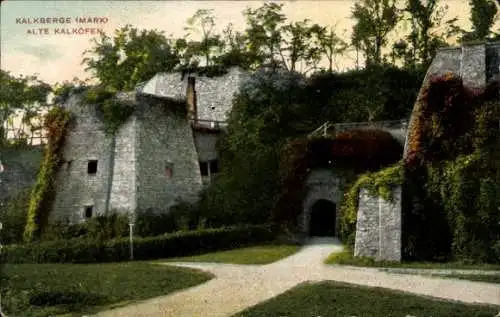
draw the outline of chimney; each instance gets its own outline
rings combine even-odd
[[[195,86],[195,77],[189,75],[188,80],[188,84],[186,93],[187,103],[188,119],[192,119],[196,123],[198,118],[197,111],[197,98]]]

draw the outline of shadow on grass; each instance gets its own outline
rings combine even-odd
[[[472,305],[441,300],[379,288],[373,288],[329,281],[316,283],[304,283],[276,297],[244,311],[232,317],[258,317],[281,316],[292,317],[315,316],[354,316],[385,317],[407,316],[430,317],[494,317],[500,310],[500,306]]]

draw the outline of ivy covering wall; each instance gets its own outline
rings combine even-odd
[[[115,97],[116,91],[106,87],[100,86],[90,88],[84,93],[82,103],[85,105],[93,104],[97,105],[99,111],[101,112],[106,134],[109,135],[114,135],[118,130],[127,120],[132,114],[134,110],[133,106],[122,104]]]
[[[275,221],[295,226],[298,216],[302,211],[302,204],[305,194],[304,183],[310,170],[316,168],[328,168],[332,169],[349,184],[356,180],[357,175],[367,172],[375,172],[393,164],[401,158],[403,147],[388,131],[375,130],[353,130],[340,134],[335,137],[309,138],[296,139],[285,146],[282,153],[281,170],[281,194],[278,199],[275,208]],[[345,196],[354,199],[345,201],[351,207],[341,207],[341,215],[341,222],[346,224],[344,227],[342,237],[346,238],[353,233],[352,224],[352,216],[353,208],[357,208],[357,195]],[[377,189],[393,178],[400,170],[399,165],[397,169],[383,170],[382,176],[388,175],[392,178],[383,177],[375,181],[373,187]],[[371,174],[367,175],[354,184],[348,186],[352,191],[359,190],[359,186],[364,185]],[[354,216],[354,231],[355,229],[355,214]],[[342,211],[346,209],[347,214]]]
[[[404,256],[411,259],[440,260],[458,260],[472,262],[500,262],[500,213],[498,209],[500,205],[500,111],[499,86],[498,81],[481,90],[471,90],[464,87],[460,78],[449,75],[432,78],[421,97],[417,102],[414,121],[408,142],[408,155],[406,161],[403,231]]]
[[[67,129],[70,122],[70,114],[63,107],[54,107],[44,116],[44,128],[47,132],[48,141],[44,150],[44,154],[36,182],[32,190],[28,209],[26,225],[24,231],[23,237],[25,242],[30,242],[38,239],[47,223],[54,198],[55,178],[58,169],[62,161],[62,152]]]
[[[376,197],[381,197],[387,201],[392,201],[393,197],[393,190],[395,186],[399,186],[403,183],[404,175],[404,167],[402,161],[375,172],[368,172],[359,176],[351,185],[345,193],[344,198],[339,210],[340,214],[340,223],[339,238],[352,250],[354,248],[359,200],[360,189],[366,189],[372,195]]]

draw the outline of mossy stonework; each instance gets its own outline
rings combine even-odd
[[[149,81],[138,86],[134,91],[118,92],[102,87],[94,87],[69,97],[63,106],[76,118],[68,131],[65,144],[61,154],[62,164],[56,175],[55,197],[50,222],[63,222],[78,223],[97,216],[115,213],[133,215],[141,211],[166,212],[180,201],[194,203],[203,187],[200,162],[209,159],[212,164],[217,163],[216,142],[212,140],[220,135],[220,129],[211,125],[225,120],[233,98],[241,82],[245,77],[241,70],[233,69],[221,77],[206,78],[195,75],[183,77],[179,73],[157,75]],[[200,146],[198,138],[210,138],[213,142]],[[205,129],[197,129],[196,120],[209,120],[201,123]],[[215,166],[212,173],[218,172]]]

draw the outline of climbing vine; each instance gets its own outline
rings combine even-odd
[[[26,224],[23,237],[25,242],[30,242],[39,238],[42,231],[48,220],[54,197],[54,186],[55,176],[59,166],[62,162],[61,154],[67,129],[70,122],[70,115],[63,107],[55,107],[48,112],[44,118],[44,128],[47,132],[48,142],[44,150],[44,155],[34,188],[32,190],[29,204]]]
[[[400,159],[403,150],[401,145],[389,132],[378,130],[352,130],[333,137],[309,138],[296,139],[287,144],[281,152],[281,185],[282,191],[275,205],[275,221],[295,225],[298,216],[302,210],[301,206],[305,195],[304,183],[310,170],[314,168],[323,168],[332,169],[338,174],[340,170],[345,181],[349,182],[356,175],[369,171],[376,171],[392,164]]]
[[[500,133],[498,124],[500,120],[499,83],[496,82],[482,89],[470,89],[464,86],[460,78],[452,75],[431,78],[418,101],[414,113],[414,121],[409,134],[408,147],[409,151],[406,161],[406,201],[403,211],[405,256],[428,260],[445,257],[466,261],[500,262],[500,216],[497,209],[500,204]]]
[[[116,99],[116,91],[112,89],[102,86],[97,86],[88,89],[85,93],[82,101],[86,105],[93,104],[97,105],[99,111],[101,112],[106,134],[108,135],[112,135],[116,133],[120,126],[122,126],[132,114],[134,110],[133,106],[127,105],[120,102]]]
[[[343,201],[340,207],[340,229],[339,236],[351,249],[354,245],[354,241],[356,228],[358,205],[359,207],[359,194],[361,189],[366,189],[371,196],[380,197],[387,201],[392,201],[393,197],[393,187],[402,185],[404,170],[402,162],[396,164],[375,172],[368,172],[358,177],[345,193]]]

